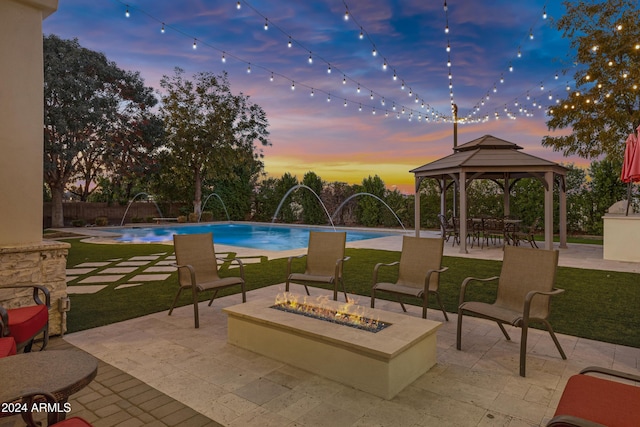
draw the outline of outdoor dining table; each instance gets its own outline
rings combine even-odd
[[[85,387],[96,377],[98,366],[97,359],[84,352],[72,350],[53,350],[21,354],[0,358],[0,402],[2,406],[0,413],[0,417],[19,415],[26,420],[32,417],[31,409],[15,404],[22,396],[32,393],[42,391],[50,393],[55,398],[62,416],[69,405],[64,405],[70,396]]]

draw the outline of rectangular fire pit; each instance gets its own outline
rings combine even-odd
[[[436,331],[441,324],[437,322],[376,309],[367,309],[367,315],[391,325],[375,333],[271,308],[274,304],[273,299],[260,299],[223,309],[228,315],[228,342],[232,344],[384,398],[390,399],[420,376],[429,370],[436,362]],[[333,300],[323,303],[336,309],[342,304]]]

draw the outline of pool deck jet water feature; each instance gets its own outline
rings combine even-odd
[[[390,325],[377,333],[274,309],[274,299],[263,298],[223,309],[228,314],[228,342],[240,347],[386,399],[391,399],[406,387],[429,370],[436,362],[436,332],[442,323],[376,309],[368,309],[365,315]],[[327,308],[338,310],[344,303],[333,301],[322,301]]]

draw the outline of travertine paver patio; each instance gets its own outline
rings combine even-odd
[[[530,331],[526,379],[518,376],[519,331],[513,329],[512,342],[505,341],[495,323],[479,319],[464,319],[463,352],[455,349],[455,314],[438,330],[438,364],[393,399],[388,401],[241,349],[226,344],[226,317],[220,308],[241,302],[238,294],[217,300],[211,308],[204,301],[200,306],[201,328],[194,330],[192,307],[179,307],[171,317],[163,312],[116,324],[67,335],[64,339],[221,424],[232,426],[374,426],[442,426],[535,426],[542,425],[551,417],[567,379],[582,368],[596,364],[640,374],[640,349],[603,343],[559,334],[559,339],[568,357],[566,361],[561,359],[547,333],[537,330]],[[248,299],[271,296],[283,291],[282,284],[249,292]],[[380,301],[380,308],[400,312],[398,303]],[[430,309],[428,318],[442,321],[442,313]],[[419,317],[420,309],[411,306],[409,315]],[[318,289],[312,289],[313,295],[326,293]],[[368,298],[357,297],[366,305]],[[304,292],[302,287],[297,287],[296,292]]]
[[[200,303],[201,328],[193,329],[192,307],[177,308],[171,317],[163,312],[120,323],[67,335],[64,339],[211,419],[228,426],[425,426],[429,425],[474,426],[542,426],[551,417],[567,379],[587,365],[599,365],[640,374],[640,349],[609,344],[560,334],[559,339],[568,357],[566,361],[561,359],[546,331],[530,331],[526,379],[518,376],[519,330],[513,330],[511,342],[506,341],[495,324],[481,319],[465,318],[462,352],[455,349],[455,314],[438,330],[438,364],[392,400],[388,401],[226,344],[226,317],[220,308],[240,303],[239,295],[216,299],[213,308]],[[602,260],[602,247],[595,245],[572,245],[560,251],[560,265],[622,271],[640,272],[640,264]],[[471,250],[469,254],[459,254],[458,246],[446,244],[445,255],[501,259],[500,248]],[[394,237],[351,243],[348,246],[400,250],[401,237]],[[275,285],[250,292],[248,299],[264,296],[274,297],[284,286]],[[399,303],[380,301],[377,307],[400,312]],[[441,312],[430,309],[428,318],[443,321]],[[277,254],[282,257],[304,252],[304,249]],[[409,315],[419,317],[420,309],[411,306]],[[368,305],[368,298],[357,297],[363,305]],[[168,251],[155,266],[169,258]],[[325,291],[312,289],[314,296]],[[255,256],[250,250],[244,255]]]

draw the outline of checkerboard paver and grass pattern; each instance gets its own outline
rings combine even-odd
[[[150,255],[138,256],[133,256],[129,258],[120,258],[96,262],[84,262],[66,269],[67,294],[90,294],[98,292],[108,287],[112,287],[117,290],[140,286],[150,283],[167,281],[176,270],[176,262],[174,252],[164,252]],[[263,257],[240,257],[244,264],[258,263],[263,261]],[[235,255],[231,253],[217,253],[218,257],[229,258]],[[227,268],[233,268],[237,265],[231,265]]]

